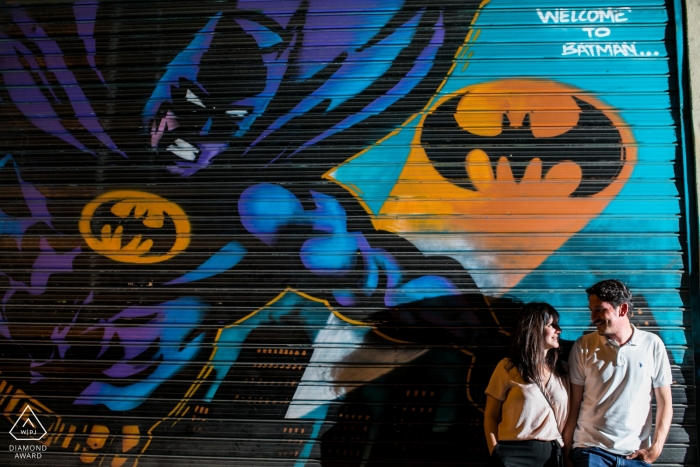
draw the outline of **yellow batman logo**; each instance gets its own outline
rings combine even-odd
[[[79,223],[79,230],[89,247],[96,252],[116,261],[128,263],[149,264],[165,261],[174,257],[185,250],[189,246],[191,229],[190,223],[184,211],[176,204],[155,194],[130,190],[121,190],[105,193],[84,206]],[[96,212],[101,206],[108,203],[112,204],[110,212],[118,218],[126,220],[133,219],[149,229],[162,229],[169,217],[174,228],[174,241],[169,251],[161,253],[151,251],[155,241],[150,238],[145,238],[143,233],[135,234],[127,244],[122,246],[122,237],[128,235],[124,231],[124,225],[117,226],[114,230],[110,224],[102,225],[99,239],[93,233],[92,227]]]

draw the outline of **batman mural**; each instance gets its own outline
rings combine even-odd
[[[526,104],[520,115],[496,107],[498,133],[475,129],[461,117],[474,111],[464,92],[430,104],[466,40],[479,2],[356,1],[346,5],[324,0],[241,0],[237,2],[72,2],[49,8],[4,6],[0,45],[3,156],[0,162],[0,258],[2,370],[5,386],[46,420],[45,444],[67,465],[162,465],[174,454],[182,462],[205,451],[217,464],[263,465],[270,458],[301,466],[311,458],[324,465],[391,465],[410,459],[423,465],[449,465],[485,459],[480,407],[488,374],[503,353],[517,301],[483,293],[462,263],[448,252],[427,254],[401,221],[411,217],[400,192],[379,216],[370,216],[361,199],[324,175],[422,111],[422,130],[414,145],[448,184],[478,193],[479,177],[464,167],[471,160],[525,179],[539,160],[538,180],[563,168],[578,176],[569,197],[584,197],[601,192],[619,178],[628,159],[615,121],[588,99],[573,96],[569,131],[555,135],[538,130],[538,115]],[[581,145],[594,132],[606,148],[570,157],[561,146]]]

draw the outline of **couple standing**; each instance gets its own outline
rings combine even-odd
[[[547,303],[532,303],[525,305],[519,314],[511,348],[511,358],[502,360],[496,368],[486,390],[487,398],[484,426],[492,466],[521,467],[555,467],[564,463],[578,467],[606,467],[645,466],[656,460],[662,451],[672,420],[671,369],[663,342],[658,336],[638,329],[629,322],[633,310],[632,293],[619,280],[604,280],[587,289],[591,319],[598,331],[580,337],[571,349],[568,371],[559,359],[559,313]],[[652,440],[652,388],[657,402],[656,429]]]

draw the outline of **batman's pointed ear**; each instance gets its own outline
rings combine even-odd
[[[32,215],[22,190],[22,182],[19,170],[14,159],[11,155],[7,155],[0,159],[0,213],[16,218],[25,217],[30,217]]]
[[[512,125],[511,124],[511,123],[507,113],[503,111],[502,116],[501,129],[504,130]]]

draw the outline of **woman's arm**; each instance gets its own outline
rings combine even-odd
[[[498,434],[498,424],[501,412],[502,404],[503,402],[487,394],[487,396],[484,418],[484,429],[489,453],[491,453],[498,442],[497,432]]]

